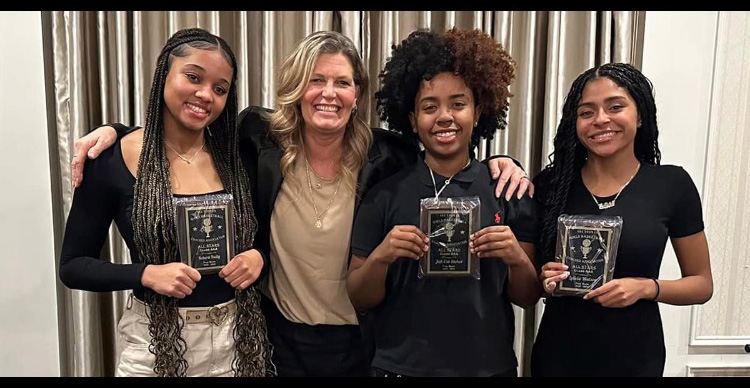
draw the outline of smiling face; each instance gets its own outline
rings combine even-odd
[[[577,118],[576,127],[578,139],[588,151],[589,155],[604,158],[623,152],[634,154],[634,141],[640,120],[636,103],[627,91],[608,78],[602,77],[590,81],[584,88],[580,102],[577,109]]]
[[[437,159],[468,158],[470,141],[475,122],[479,119],[480,111],[475,105],[472,92],[461,77],[452,73],[444,72],[438,74],[428,81],[422,81],[415,100],[415,111],[410,114],[411,125],[417,133],[429,156]]]
[[[233,73],[233,69],[221,52],[217,50],[207,50],[187,48],[188,55],[183,57],[172,57],[170,67],[165,81],[164,94],[165,109],[163,114],[165,126],[176,126],[189,130],[202,130],[219,116],[225,107]]]
[[[328,134],[341,132],[343,134],[357,100],[357,89],[354,83],[352,66],[348,59],[342,53],[335,54],[321,54],[316,61],[309,82],[301,100],[301,109],[306,131]]]

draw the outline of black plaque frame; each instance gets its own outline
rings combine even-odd
[[[219,272],[234,256],[234,240],[235,236],[232,199],[226,200],[227,194],[194,197],[187,199],[179,199],[175,201],[177,212],[177,232],[180,251],[181,261],[197,270],[202,274],[211,274]]]
[[[480,205],[478,197],[461,197],[457,198],[427,198],[422,200],[420,216],[420,228],[430,239],[428,246],[428,250],[419,261],[419,278],[432,276],[453,277],[471,276],[479,279],[479,259],[471,253],[469,244],[471,234],[475,233],[479,228]]]

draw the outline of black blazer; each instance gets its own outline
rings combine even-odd
[[[274,204],[283,180],[280,163],[283,153],[269,132],[268,124],[263,116],[274,111],[262,107],[252,106],[243,110],[238,116],[239,148],[243,164],[249,176],[253,206],[258,225],[253,247],[263,254],[264,264],[259,280],[267,276],[270,266],[270,222]],[[406,140],[398,133],[373,127],[373,142],[370,148],[368,158],[358,177],[354,213],[356,215],[358,207],[365,193],[377,183],[417,160],[419,147],[416,141]]]

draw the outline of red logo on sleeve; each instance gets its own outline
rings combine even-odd
[[[499,211],[495,213],[495,222],[496,224],[500,224],[501,222],[501,218],[499,212]]]

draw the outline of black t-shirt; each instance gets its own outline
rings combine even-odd
[[[448,278],[429,277],[418,279],[418,262],[412,259],[400,258],[390,265],[386,280],[386,294],[382,303],[370,311],[377,351],[372,366],[409,376],[487,376],[504,372],[518,365],[513,349],[514,331],[514,316],[507,292],[507,267],[501,259],[480,259],[481,281],[470,277]],[[420,200],[435,195],[429,170],[421,157],[418,161],[378,184],[366,194],[356,216],[352,237],[352,253],[367,258],[395,225],[420,225]],[[520,201],[514,196],[510,202],[494,197],[495,182],[491,178],[487,166],[475,160],[453,178],[439,197],[480,196],[480,228],[500,224],[509,224],[519,241],[534,242],[536,238],[536,215],[534,202],[526,195]],[[435,174],[439,188],[446,178]]]
[[[60,261],[60,277],[65,285],[69,288],[100,292],[133,289],[135,296],[142,300],[145,289],[141,284],[141,277],[146,265],[141,260],[135,245],[131,220],[135,179],[124,162],[119,140],[114,146],[104,150],[97,159],[86,161],[82,183],[75,191],[72,206],[67,220]],[[234,298],[234,289],[216,274],[202,276],[192,294],[179,301],[179,306],[184,307],[209,306],[225,302]],[[99,259],[113,219],[130,252],[132,264],[118,264]]]
[[[539,376],[550,375],[617,376],[662,375],[664,366],[665,352],[661,320],[657,302],[641,300],[626,308],[610,308],[576,297],[551,297],[546,299],[545,309],[532,354],[532,374]],[[704,229],[700,199],[696,186],[686,171],[678,166],[642,164],[640,170],[616,200],[616,206],[605,210],[599,210],[578,173],[571,185],[568,204],[565,209],[566,214],[619,215],[624,221],[615,263],[614,278],[635,277],[658,278],[663,255],[668,237],[676,238],[690,236]],[[612,197],[598,198],[599,202],[612,200]],[[542,198],[545,193],[540,191],[535,198]],[[540,263],[552,259],[539,257]]]

